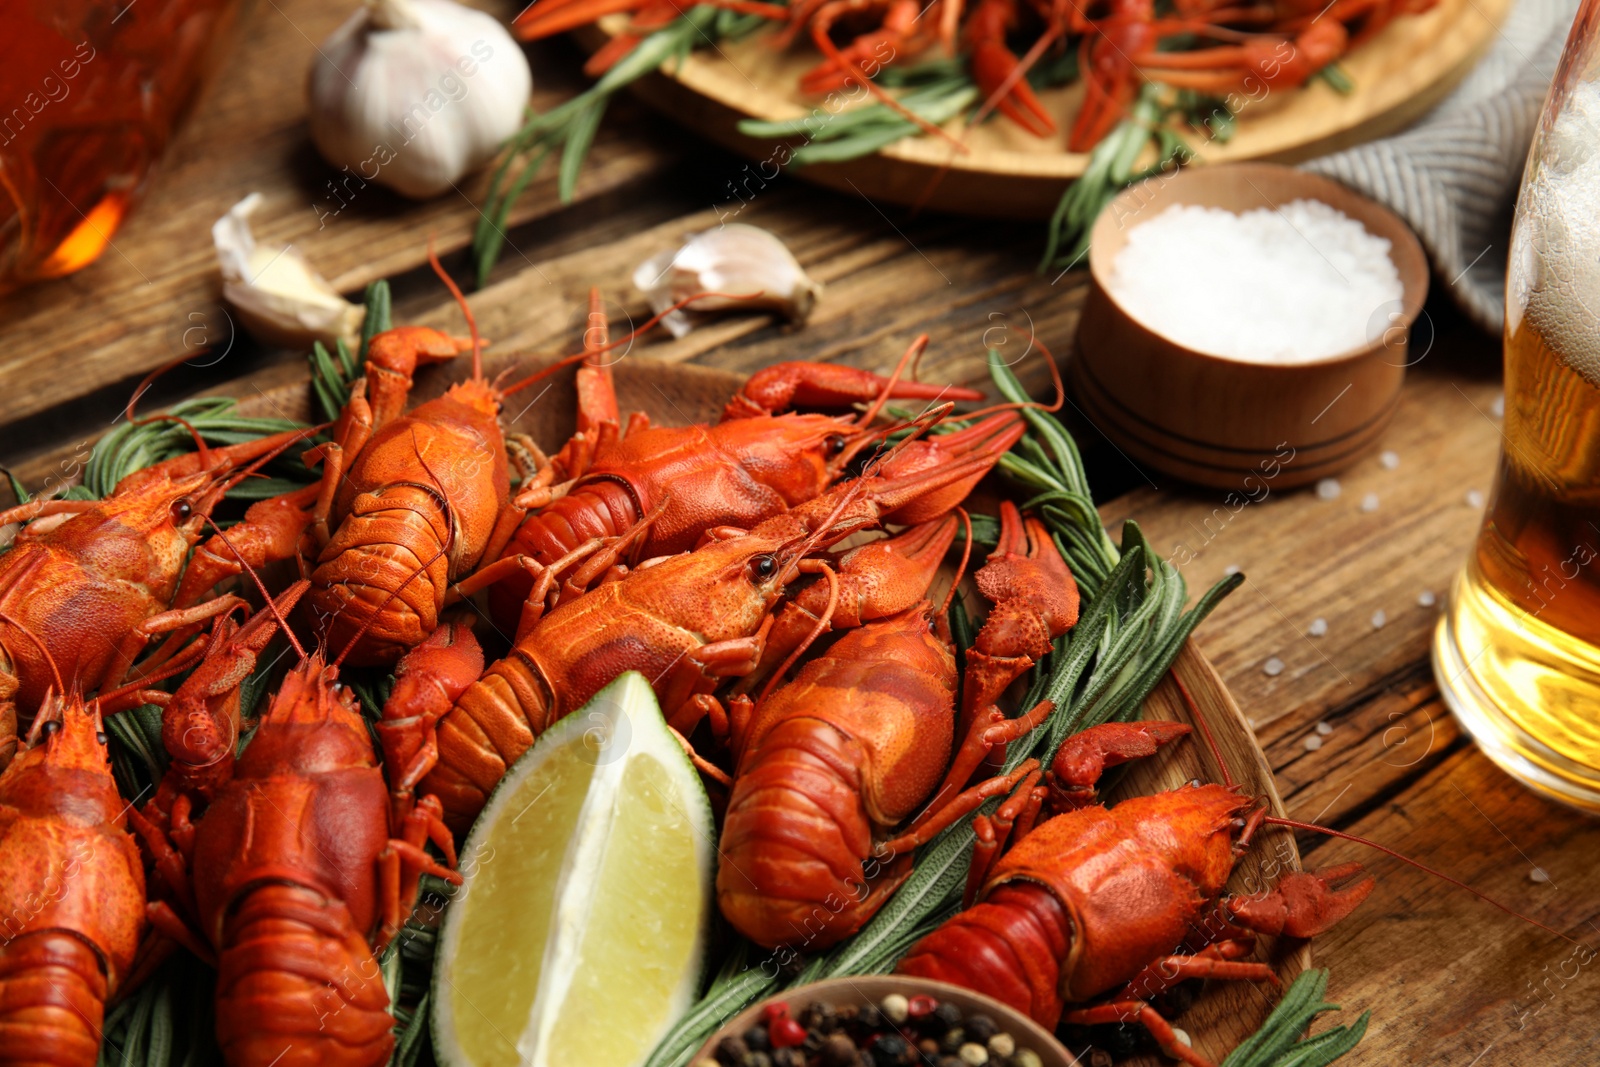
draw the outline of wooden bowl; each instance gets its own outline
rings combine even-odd
[[[859,1007],[877,1003],[890,994],[898,993],[908,998],[922,993],[955,1004],[968,1014],[981,1012],[992,1017],[1002,1031],[1015,1037],[1017,1049],[1031,1048],[1040,1058],[1044,1067],[1079,1067],[1079,1061],[1050,1033],[1026,1015],[991,997],[942,982],[897,975],[878,975],[829,979],[794,988],[753,1004],[734,1016],[718,1030],[689,1062],[695,1065],[714,1058],[713,1054],[723,1038],[742,1034],[756,1023],[763,1008],[771,1002],[787,1002],[796,1016],[806,1007],[819,1002],[832,1006],[851,1005]]]
[[[1105,208],[1091,232],[1089,259],[1091,282],[1069,375],[1085,412],[1095,425],[1135,460],[1196,484],[1254,492],[1258,484],[1282,489],[1303,485],[1341,470],[1375,446],[1394,411],[1409,359],[1409,335],[1427,293],[1429,270],[1423,250],[1408,226],[1390,210],[1334,181],[1277,164],[1243,163],[1181,171],[1128,188]],[[1298,199],[1317,199],[1360,221],[1371,234],[1387,239],[1404,291],[1398,307],[1373,310],[1389,320],[1381,336],[1364,347],[1320,360],[1289,365],[1251,363],[1198,352],[1152,331],[1133,318],[1110,294],[1106,282],[1132,227],[1174,204],[1219,207],[1236,213]]]

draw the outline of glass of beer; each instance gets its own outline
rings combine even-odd
[[[175,122],[219,50],[222,35],[232,23],[237,0],[0,0],[0,293],[36,280],[62,276],[93,262],[105,248],[145,182],[149,170],[172,136]]]
[[[1495,488],[1472,554],[1454,586],[1434,643],[1434,669],[1446,703],[1491,759],[1535,790],[1586,810],[1600,812],[1600,0],[1583,0],[1545,105],[1527,162],[1515,216],[1509,260],[1504,348],[1505,406],[1503,444]]]

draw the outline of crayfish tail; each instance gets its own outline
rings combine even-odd
[[[379,1067],[388,1061],[393,1045],[393,1020],[379,966],[363,934],[356,929],[344,905],[302,885],[266,884],[249,892],[226,921],[218,967],[216,1010],[218,1042],[230,1067]]]
[[[895,969],[899,973],[934,979],[985,993],[1027,1014],[1047,1029],[1054,1029],[1064,1004],[1058,991],[1060,971],[1072,943],[1071,919],[1051,892],[1041,886],[1020,882],[998,886],[987,899],[953,918],[915,944]]]
[[[866,759],[856,744],[832,726],[814,719],[798,719],[776,726],[736,780],[721,838],[717,890],[722,914],[743,934],[764,947],[802,946],[808,951],[825,949],[859,929],[884,900],[883,890],[868,877],[884,865],[872,860],[872,824],[862,800],[861,769]]]
[[[444,806],[443,820],[455,834],[463,834],[481,810],[490,792],[510,767],[558,717],[555,699],[535,669],[515,652],[490,666],[481,678],[469,685],[437,727],[438,763],[421,782],[418,791],[437,795]]]
[[[90,1067],[97,1062],[108,985],[95,952],[82,939],[61,930],[45,930],[19,936],[0,949],[0,1067]]]

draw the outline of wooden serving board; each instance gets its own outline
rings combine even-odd
[[[1293,163],[1398,131],[1441,101],[1485,52],[1509,9],[1512,0],[1439,0],[1428,13],[1395,18],[1380,34],[1339,61],[1356,88],[1343,95],[1320,80],[1303,88],[1271,90],[1263,86],[1242,93],[1236,132],[1225,145],[1190,131],[1187,138],[1202,162],[1262,159]],[[1063,184],[1083,174],[1089,155],[1063,150],[1063,135],[1039,139],[998,114],[969,131],[960,117],[944,126],[971,150],[962,155],[948,141],[930,136],[908,137],[862,159],[792,168],[796,175],[851,195],[966,214],[1010,218],[1049,218],[1061,195]],[[693,51],[681,64],[642,84],[641,99],[702,134],[762,165],[732,194],[746,200],[772,180],[786,159],[772,144],[740,134],[736,123],[748,118],[779,122],[813,116],[819,129],[845,105],[834,98],[801,94],[798,77],[818,62],[816,50],[802,43],[780,52],[773,44],[775,31],[762,31],[743,39]],[[1041,101],[1065,132],[1083,97],[1081,82],[1040,92]],[[612,16],[578,36],[591,50],[626,26],[626,16]]]
[[[742,374],[636,356],[624,358],[613,368],[621,411],[643,410],[657,426],[716,420],[727,398],[743,383]],[[1172,667],[1198,702],[1232,776],[1249,795],[1262,797],[1275,814],[1285,814],[1269,764],[1244,716],[1210,662],[1191,639]],[[1190,1033],[1198,1048],[1218,1062],[1261,1023],[1277,999],[1274,991],[1248,983],[1212,982],[1198,1002],[1175,1021]],[[1194,779],[1221,782],[1225,776],[1196,734],[1155,758],[1130,764],[1107,792],[1110,800],[1176,788]],[[573,431],[576,399],[572,370],[553,375],[548,390],[530,389],[539,399],[523,409],[514,399],[507,406],[506,430],[530,434],[541,447],[553,452]],[[1300,868],[1299,854],[1292,832],[1267,826],[1235,870],[1230,890],[1247,894],[1271,885],[1286,871]],[[240,400],[243,413],[302,419],[311,418],[310,389],[302,383],[259,392]],[[1310,964],[1310,945],[1303,941],[1263,938],[1254,958],[1270,961],[1285,985]],[[1164,680],[1145,704],[1145,717],[1193,723],[1194,719],[1170,677]],[[463,359],[454,366],[426,368],[418,373],[413,403],[442,394],[465,370]],[[491,378],[506,369],[523,375],[551,360],[497,353],[485,359],[485,374]],[[969,606],[974,613],[987,610],[974,591]],[[1154,1067],[1161,1060],[1124,1061]]]

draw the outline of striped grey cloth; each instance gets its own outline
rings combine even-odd
[[[1438,278],[1447,284],[1455,301],[1476,324],[1498,335],[1503,325],[1505,273],[1511,213],[1537,118],[1577,7],[1577,0],[1517,0],[1486,56],[1442,104],[1401,134],[1309,161],[1304,169],[1332,177],[1386,204],[1410,223],[1425,247]]]

